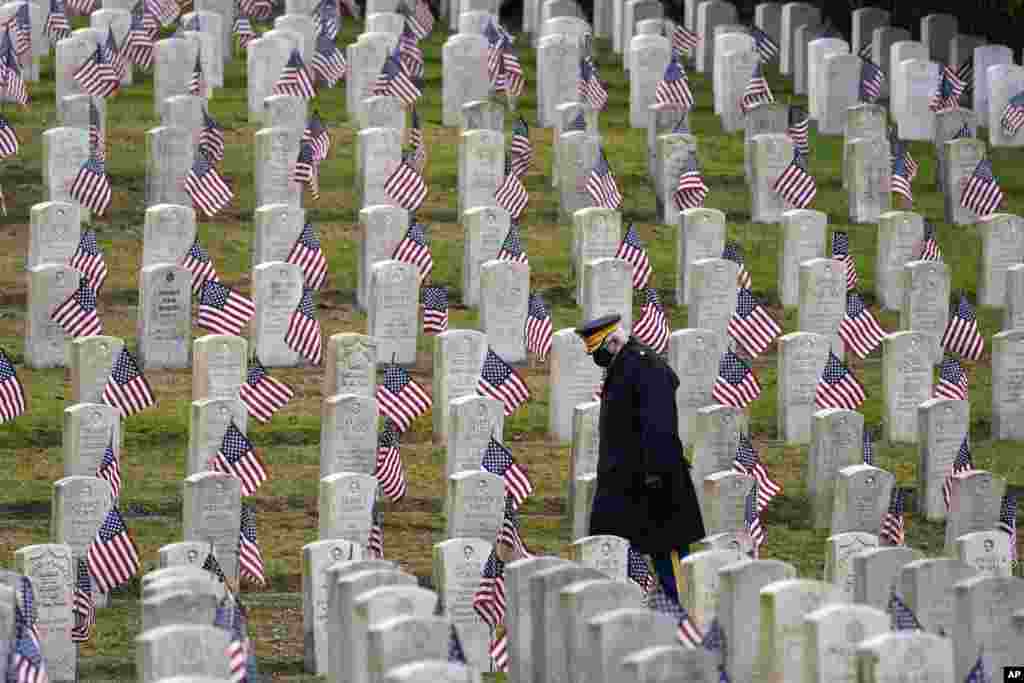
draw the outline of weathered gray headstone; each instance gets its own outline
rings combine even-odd
[[[918,406],[932,397],[933,369],[933,360],[936,354],[934,337],[923,332],[900,331],[886,336],[883,340],[883,362],[882,372],[883,394],[883,423],[885,431],[885,439],[891,442],[917,443],[919,437],[918,428]]]
[[[443,77],[442,81],[443,123],[447,126],[459,126],[462,106],[468,102],[488,99],[490,83],[487,73],[487,39],[481,35],[467,34],[456,34],[447,39],[443,47]]]
[[[966,125],[968,132],[967,138],[978,138],[978,125],[977,118],[971,109],[949,109],[935,113],[935,129],[933,141],[936,157],[936,188],[940,191],[945,192],[945,143],[960,137],[960,132]],[[960,196],[956,196],[957,202]]]
[[[694,273],[694,263],[700,260],[720,257],[724,249],[726,230],[725,224],[726,218],[724,213],[716,209],[707,208],[685,209],[680,213],[681,225],[676,242],[676,275],[675,296],[676,304],[690,304]],[[698,327],[691,322],[690,327]]]
[[[752,147],[752,160],[751,207],[752,221],[758,223],[774,223],[780,220],[784,212],[793,207],[773,190],[774,183],[793,160],[793,141],[787,135],[777,134],[763,134],[753,137],[750,143]]]
[[[800,266],[806,261],[825,257],[826,241],[827,215],[821,211],[802,209],[792,209],[782,213],[780,217],[781,229],[779,233],[778,262],[778,287],[781,301],[784,306],[795,306],[799,304],[800,282]]]
[[[576,484],[579,479],[588,475],[596,475],[599,455],[599,425],[600,401],[579,402],[572,412],[572,435],[570,457],[567,505],[570,515],[576,504],[576,499],[579,494]],[[582,537],[574,535],[574,540]]]
[[[578,303],[582,293],[582,276],[584,264],[592,260],[616,256],[621,239],[622,227],[621,215],[618,211],[597,207],[586,207],[573,212],[572,256],[570,266],[577,279],[577,285],[575,295]]]
[[[358,130],[375,127],[392,128],[404,133],[406,126],[406,114],[401,100],[395,96],[373,95],[363,99],[361,108],[358,114]]]
[[[350,117],[359,120],[365,99],[369,94],[386,58],[397,45],[397,37],[393,33],[362,33],[356,41],[346,48],[346,57],[349,69],[346,75],[346,109]]]
[[[672,48],[668,38],[658,35],[640,35],[630,38],[628,61],[630,68],[629,119],[632,128],[646,128],[648,124],[648,107],[655,102],[655,88],[660,81],[671,58]],[[639,4],[647,4],[647,0],[633,0],[626,5],[635,7]]]
[[[505,566],[506,596],[506,609],[505,626],[508,637],[509,667],[509,679],[523,683],[532,681],[532,670],[534,659],[532,648],[532,608],[529,578],[540,572],[556,566],[571,566],[567,560],[551,556],[534,556],[527,558],[515,560]]]
[[[921,41],[929,50],[930,58],[936,62],[949,63],[949,50],[950,42],[957,33],[958,29],[958,22],[956,17],[949,14],[930,14],[921,18],[920,23],[920,31]]]
[[[69,365],[72,387],[70,399],[71,404],[86,402],[101,403],[103,390],[109,378],[114,362],[124,347],[124,341],[120,338],[101,335],[95,335],[88,337],[81,337],[72,341],[69,347]]]
[[[670,132],[656,137],[653,165],[651,172],[655,188],[659,220],[664,224],[675,227],[679,227],[681,213],[674,197],[680,176],[687,168],[692,156],[697,155],[697,138],[690,134]],[[649,110],[658,105],[649,105]],[[649,113],[649,118],[654,115]]]
[[[106,480],[93,476],[68,476],[56,481],[53,486],[51,525],[51,540],[55,543],[65,544],[70,548],[72,556],[77,559],[86,557],[87,551],[104,521],[114,501],[111,486]]]
[[[974,569],[980,575],[999,577],[1008,577],[1013,575],[1013,564],[1010,537],[1002,529],[998,530],[977,531],[965,534],[955,540],[953,556]]]
[[[300,301],[303,293],[304,277],[301,267],[295,264],[275,261],[256,265],[253,269],[252,289],[255,312],[251,324],[250,346],[265,367],[289,367],[297,365],[301,360],[298,353],[285,344],[284,338],[289,328],[290,320]]]
[[[191,305],[192,301],[191,272],[183,266],[165,263],[146,266],[141,269],[139,276],[139,301],[137,327],[139,365],[145,369],[164,369],[185,368],[189,366],[191,346]]]
[[[692,327],[710,330],[722,339],[726,339],[728,325],[736,309],[737,301],[737,292],[738,264],[732,260],[721,258],[708,258],[698,260],[692,263],[693,280],[689,298],[688,322]]]
[[[864,605],[830,604],[804,616],[804,643],[803,659],[804,663],[803,682],[808,683],[827,683],[831,681],[855,681],[857,676],[856,647],[865,639],[888,632],[890,619],[886,612]]]
[[[718,471],[704,477],[702,484],[703,492],[701,499],[702,517],[707,533],[712,534],[741,530],[745,528],[745,504],[748,496],[755,483],[753,477],[733,471]]]
[[[376,399],[355,394],[342,393],[327,397],[322,402],[320,450],[320,478],[343,472],[351,472],[373,475],[376,469],[378,408]]]
[[[433,545],[433,584],[439,592],[445,615],[456,627],[468,664],[479,670],[489,670],[489,652],[490,630],[473,608],[473,598],[480,585],[481,575],[492,548],[492,540],[476,538],[453,538]]]
[[[821,108],[818,114],[819,134],[830,135],[839,135],[843,134],[848,108],[857,105],[860,101],[860,88],[862,60],[855,54],[833,54],[825,58],[821,74],[823,88],[820,93]]]
[[[954,651],[956,680],[965,679],[979,657],[979,651],[985,671],[996,674],[1006,666],[1019,665],[1020,655],[1013,615],[1024,607],[1024,580],[1017,577],[990,577],[978,576],[962,580],[955,587],[955,621],[951,641]]]
[[[997,528],[1000,518],[1000,505],[1006,490],[1006,480],[984,470],[977,469],[971,472],[960,474],[952,479],[950,490],[949,509],[946,519],[945,555],[950,556],[955,550],[956,540],[962,536],[974,532],[988,531]]]
[[[974,568],[958,559],[946,558],[931,558],[916,560],[904,565],[900,570],[898,590],[904,602],[915,615],[925,631],[948,637],[953,632],[955,599],[954,585],[961,580],[974,576],[977,572]]]
[[[448,489],[445,501],[446,538],[469,537],[487,539],[495,538],[503,520],[505,505],[505,488],[504,479],[487,471],[461,471],[448,476]]]
[[[481,298],[479,318],[481,327],[487,336],[487,343],[492,350],[508,363],[517,364],[526,361],[526,345],[524,331],[527,318],[530,283],[530,264],[503,260],[486,261],[481,267]]]
[[[559,592],[559,601],[563,627],[561,635],[564,641],[568,681],[572,683],[581,683],[587,679],[588,659],[592,653],[588,648],[588,635],[586,625],[591,619],[601,614],[620,608],[639,608],[642,604],[642,592],[635,583],[600,579],[591,579],[572,582]],[[556,638],[559,634],[550,634]]]
[[[825,119],[826,99],[826,90],[830,75],[828,65],[829,58],[836,55],[850,54],[849,44],[844,39],[823,36],[811,39],[807,46],[806,64],[807,68],[807,80],[808,110],[809,116],[821,126]]]
[[[599,160],[601,139],[597,134],[589,131],[579,131],[563,132],[559,135],[557,156],[559,163],[558,182],[560,201],[560,214],[565,219],[571,218],[577,210],[595,205],[594,200],[586,190],[586,186],[595,163]]]
[[[246,339],[232,335],[208,334],[193,340],[192,389],[192,401],[210,398],[237,398],[240,388],[246,381],[247,373],[248,343]]]
[[[773,582],[760,590],[760,641],[758,669],[764,679],[800,683],[806,682],[806,670],[807,632],[804,625],[804,618],[815,610],[828,605],[844,602],[841,591],[832,585],[821,581],[804,579],[791,579]]]
[[[586,354],[582,341],[573,329],[563,329],[554,333],[551,352],[550,369],[549,432],[561,443],[568,443],[574,439],[574,428],[573,415],[578,406],[592,401],[595,390],[601,382],[601,371]]]
[[[666,614],[646,609],[620,608],[595,616],[587,625],[591,656],[588,661],[591,673],[590,680],[602,683],[615,683],[624,679],[625,672],[623,662],[626,656],[650,646],[675,645],[678,641],[673,628],[675,624],[673,618]]]
[[[946,190],[944,196],[945,221],[957,225],[973,225],[979,217],[973,210],[961,206],[960,201],[964,189],[976,169],[979,162],[987,156],[985,142],[974,138],[961,138],[944,142],[943,185]]]
[[[861,532],[849,532],[840,534],[829,536],[826,542],[825,580],[835,585],[842,591],[844,601],[853,602],[855,595],[855,586],[856,578],[852,560],[853,556],[859,552],[879,547],[878,535]]]
[[[948,323],[951,282],[951,275],[946,263],[935,261],[911,261],[904,266],[903,277],[903,301],[900,313],[900,329],[929,334],[934,338],[933,344],[936,355],[932,360],[936,364],[941,361],[940,343]]]
[[[272,89],[289,57],[292,45],[281,32],[267,32],[274,34],[269,36],[265,33],[248,43],[246,48],[247,78],[248,121],[254,123],[262,122],[264,117],[264,100],[272,93]],[[192,65],[188,65],[187,70],[191,71]]]
[[[1007,270],[1012,266],[1024,261],[1024,220],[1020,216],[1003,213],[997,213],[979,218],[976,223],[981,240],[981,249],[978,271],[978,305],[1001,307],[1007,302]]]
[[[943,398],[934,398],[922,402],[917,409],[919,462],[918,467],[918,509],[929,520],[940,521],[946,518],[946,507],[942,493],[944,485],[963,440],[968,434],[970,422],[970,402]]]
[[[448,399],[448,425],[446,457],[446,475],[450,476],[456,472],[477,471],[483,467],[481,463],[491,438],[501,441],[503,435],[504,413],[502,403],[490,397],[474,394]]]
[[[606,579],[605,575],[598,570],[573,564],[566,564],[537,571],[528,578],[528,599],[530,603],[531,635],[532,675],[527,679],[535,683],[548,682],[566,683],[568,679],[566,645],[560,634],[564,633],[566,613],[561,609],[560,596],[562,589],[579,581],[593,579]],[[586,680],[602,680],[590,678]],[[597,654],[590,650],[591,655]]]
[[[934,136],[934,114],[929,107],[930,96],[934,93],[940,72],[940,65],[936,62],[932,62],[920,59],[906,59],[894,65],[892,81],[892,96],[894,100],[901,98],[900,105],[893,108],[898,130],[899,138],[906,140],[932,140]]]
[[[990,126],[990,139],[1002,132],[992,132],[989,122],[991,121],[990,114],[989,99],[990,93],[988,79],[988,67],[996,65],[1005,65],[1012,66],[1014,62],[1013,50],[1005,45],[992,44],[976,47],[973,52],[974,64],[972,90],[972,108],[977,114],[980,126]],[[1001,107],[995,115],[1001,118],[1003,111]]]
[[[808,47],[809,43],[827,35],[825,27],[821,25],[820,18],[804,24],[798,24],[793,33],[793,38],[791,63],[794,94],[807,95],[808,91],[809,70],[808,63]]]
[[[607,314],[618,314],[622,316],[621,325],[624,330],[632,329],[632,265],[623,259],[617,258],[600,258],[584,263],[583,270],[582,305],[584,318],[590,320]]]
[[[847,277],[845,264],[840,259],[819,258],[801,262],[799,269],[798,314],[798,330],[817,333],[829,339],[832,352],[841,358],[843,354],[843,344],[838,333],[840,324],[846,314],[846,303]]]
[[[351,472],[340,472],[323,477],[320,481],[318,506],[319,516],[319,535],[321,539],[341,539],[365,545],[371,529],[373,508],[376,500],[378,482],[375,476]]]
[[[1010,100],[1024,88],[1024,68],[1012,65],[1012,58],[1008,64],[996,64],[988,67],[987,84],[989,90],[987,103],[988,109],[988,115],[987,122],[989,130],[989,142],[992,147],[1019,147],[1024,145],[1024,137],[1019,131],[1012,137],[1008,136],[999,123],[1003,113]]]
[[[879,683],[915,677],[919,680],[953,682],[953,644],[949,639],[912,630],[886,633],[862,641],[857,649],[858,670],[862,672],[860,680],[870,683]]]
[[[340,539],[319,540],[303,546],[303,621],[304,643],[304,667],[307,672],[326,674],[328,667],[327,654],[329,649],[328,626],[328,603],[329,589],[327,568],[335,563],[345,561],[358,561],[364,558],[365,548],[361,545]]]
[[[849,217],[853,223],[877,223],[879,216],[891,210],[892,206],[892,197],[890,185],[892,170],[890,158],[890,144],[886,139],[877,138],[863,138],[850,140],[847,146],[849,158],[848,162],[850,169],[848,187]],[[830,58],[830,65],[838,58]],[[855,59],[861,61],[854,56],[843,56]],[[833,74],[828,74],[831,82]]]
[[[849,143],[857,139],[870,139],[879,138],[888,141],[888,112],[884,105],[861,103],[850,106],[846,109],[843,133],[843,158],[842,171],[844,188],[849,188],[850,180],[853,170],[849,163],[850,155]]]
[[[794,71],[795,54],[798,48],[795,38],[795,33],[798,27],[807,24],[815,25],[820,23],[820,9],[807,3],[797,2],[789,2],[782,5],[781,12],[781,32],[778,40],[780,47],[780,74],[785,75],[793,75]]]
[[[882,519],[888,508],[896,477],[887,471],[865,464],[856,464],[840,468],[835,475],[835,499],[830,530],[832,535],[855,531],[870,533],[877,533]]]
[[[165,625],[146,630],[135,639],[136,651],[136,669],[139,683],[157,683],[175,675],[206,676],[217,679],[227,679],[230,674],[228,658],[224,656],[231,635],[229,631],[207,624],[194,623]]]
[[[711,73],[715,59],[715,45],[714,41],[715,27],[722,24],[735,24],[737,20],[737,10],[733,4],[720,0],[710,0],[698,4],[696,15],[696,31],[702,38],[696,49],[695,67],[699,73]]]
[[[852,51],[857,52],[867,45],[871,45],[873,32],[877,28],[889,25],[890,19],[890,12],[877,7],[863,7],[852,10]]]
[[[166,544],[159,549],[159,568],[172,568],[186,566],[201,568],[210,546],[206,543],[197,541],[189,541]]]
[[[1024,380],[1024,330],[1015,329],[995,334],[992,340],[992,437],[998,439],[1024,439]]]
[[[495,204],[495,194],[504,180],[505,154],[504,132],[488,130],[471,130],[461,134],[458,150],[458,206],[460,212],[478,206],[490,206]]]
[[[409,229],[409,215],[406,210],[396,206],[382,205],[367,206],[359,211],[360,229],[361,235],[359,251],[357,278],[357,305],[365,310],[368,302],[369,284],[372,267],[378,262],[390,259],[399,243]],[[298,230],[303,226],[299,225]]]
[[[397,206],[395,202],[384,189],[386,181],[398,166],[401,161],[402,136],[400,131],[392,128],[375,127],[359,130],[355,173],[357,204],[363,208],[379,205]]]
[[[487,349],[486,337],[483,333],[473,330],[449,329],[435,337],[434,352],[433,392],[432,397],[436,407],[433,412],[434,434],[443,440],[447,438],[451,427],[449,412],[446,408],[452,399],[476,395],[476,385]]]
[[[191,200],[187,200],[188,205],[168,204],[163,203],[150,206],[146,209],[143,230],[142,268],[159,264],[178,264],[188,252],[197,236],[195,211],[191,206]],[[187,282],[191,283],[191,274]]]
[[[538,126],[545,128],[554,126],[557,120],[557,106],[564,102],[576,100],[576,83],[578,79],[581,48],[577,40],[568,34],[555,34],[542,37],[537,43],[537,59],[538,69],[537,92]],[[559,184],[564,179],[560,177]]]
[[[829,408],[813,414],[811,447],[807,460],[806,483],[813,510],[813,523],[815,528],[828,528],[832,522],[837,474],[842,468],[862,463],[864,417],[861,413],[845,409]]]
[[[582,566],[596,569],[604,573],[608,579],[627,582],[629,541],[618,536],[606,535],[593,535],[574,540],[569,549],[570,559]]]
[[[198,43],[182,37],[169,37],[154,42],[153,59],[153,112],[159,112],[165,99],[175,95],[188,95],[190,82],[198,50]]]
[[[852,555],[852,569],[854,576],[854,602],[862,604],[867,604],[879,609],[886,609],[892,594],[900,590],[900,574],[903,567],[912,562],[923,559],[923,555],[920,551],[903,546],[896,547],[883,547],[865,550]]]
[[[274,204],[285,204],[294,208],[301,208],[302,186],[291,179],[290,175],[299,153],[301,130],[283,127],[259,129],[255,135],[254,154],[255,174],[254,172],[255,202],[257,207]]]
[[[684,447],[694,443],[696,429],[697,411],[714,403],[711,393],[719,368],[719,362],[726,349],[726,339],[710,330],[689,328],[672,332],[669,341],[668,362],[681,380],[676,392],[676,403],[679,420],[679,435]]]
[[[352,393],[367,397],[375,396],[376,389],[376,368],[378,359],[376,341],[371,337],[355,333],[339,333],[328,338],[326,345],[322,394],[328,396],[337,393]]]
[[[745,417],[743,411],[734,407],[717,404],[713,404],[697,409],[696,413],[691,461],[691,477],[694,482],[698,500],[703,504],[703,484],[705,477],[716,472],[730,470],[737,450],[741,430],[745,430]]]
[[[245,406],[238,398],[199,399],[191,403],[189,433],[189,449],[187,465],[187,473],[192,474],[209,470],[208,461],[217,454],[222,445],[225,432],[232,423],[245,435],[247,431],[248,412]]]
[[[688,588],[680,597],[681,605],[686,608],[691,618],[699,629],[706,631],[718,614],[720,584],[719,569],[746,558],[739,549],[734,550],[708,550],[695,552],[681,559],[680,564],[680,580]]]
[[[305,210],[288,204],[275,203],[256,207],[254,214],[253,264],[258,265],[265,262],[286,260],[301,232],[305,222]]]
[[[70,338],[59,324],[51,320],[52,313],[77,290],[81,276],[79,271],[69,266],[56,264],[44,264],[28,269],[27,308],[25,331],[25,365],[31,368],[49,368],[66,366]]]
[[[785,134],[788,128],[789,105],[780,103],[762,103],[747,111],[743,118],[744,136],[745,176],[748,184],[752,178],[752,164],[751,141],[754,136],[762,134]]]
[[[822,335],[810,332],[794,332],[778,338],[778,360],[777,429],[787,445],[811,444],[812,428],[812,417],[816,410],[816,388],[828,357],[829,339]]]
[[[395,667],[424,660],[438,660],[447,656],[450,637],[450,622],[443,618],[431,616],[403,616],[380,622],[368,629],[367,636],[367,649],[366,658],[369,676],[366,680],[372,683],[382,683],[384,673]]]
[[[81,206],[79,202],[70,197],[70,188],[80,169],[89,157],[90,150],[86,131],[80,128],[60,127],[42,131],[42,179],[46,192],[44,200],[66,202],[78,205],[81,217],[86,220],[89,215],[89,210]]]
[[[81,212],[78,203],[62,201],[48,201],[34,204],[30,210],[31,221],[26,269],[47,263],[59,264],[68,262],[75,252],[79,244],[81,233]]]
[[[112,446],[115,456],[119,458],[121,438],[120,412],[113,407],[100,403],[79,403],[63,410],[62,449],[65,476],[95,476],[102,462],[108,446]]]
[[[882,71],[884,76],[880,94],[883,98],[890,94],[890,80],[892,72],[891,47],[894,43],[911,41],[912,37],[911,32],[901,27],[881,26],[875,28],[870,36],[872,48],[870,57]]]
[[[900,74],[902,62],[909,59],[928,60],[928,51],[926,46],[919,42],[913,41],[908,32],[905,37],[890,43],[888,51],[888,65],[886,81],[889,85],[890,109],[894,121],[899,122],[906,102],[906,81]]]
[[[508,212],[500,207],[487,205],[468,208],[462,215],[462,222],[464,227],[462,299],[464,305],[474,307],[479,305],[480,297],[480,274],[483,263],[495,259],[509,230],[510,220]]]
[[[377,261],[371,268],[368,297],[368,312],[367,333],[377,341],[379,357],[401,364],[413,364],[416,358],[416,343],[418,332],[419,294],[419,271],[416,265],[396,260]]]
[[[226,576],[237,576],[238,566],[241,507],[241,480],[233,475],[216,472],[200,472],[187,477],[183,484],[183,540],[193,540],[213,544],[213,553]]]
[[[15,568],[31,580],[37,614],[36,626],[39,636],[41,649],[45,657],[46,671],[50,681],[64,683],[75,681],[78,661],[77,648],[70,637],[74,621],[72,614],[73,594],[76,575],[75,559],[68,545],[57,543],[24,546],[14,551]]]
[[[905,264],[920,258],[924,230],[923,218],[920,214],[906,211],[889,211],[878,216],[878,242],[875,263],[875,294],[881,306],[889,310],[899,310],[902,306],[905,282],[903,273]]]

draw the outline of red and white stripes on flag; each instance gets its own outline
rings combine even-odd
[[[856,410],[866,399],[866,394],[861,384],[841,360],[830,350],[825,367],[816,388],[815,403],[818,409],[837,408],[851,410]]]
[[[406,495],[407,487],[403,465],[400,454],[400,434],[391,419],[385,419],[384,426],[378,437],[375,471],[374,475],[378,481],[382,492],[390,501],[395,502],[402,499]]]
[[[409,374],[407,370],[393,363],[385,371],[384,382],[377,387],[376,396],[381,413],[392,420],[400,432],[407,431],[415,419],[427,412],[432,407],[432,398]]]
[[[63,302],[55,309],[50,318],[60,326],[68,336],[75,338],[93,336],[102,334],[103,329],[97,310],[97,301],[96,296],[87,278],[83,276],[79,282],[79,287]]]
[[[741,288],[738,293],[737,300],[737,307],[727,326],[727,332],[752,358],[756,358],[768,348],[781,333],[782,328],[774,319],[748,288]]]
[[[968,400],[969,384],[966,372],[955,358],[947,355],[940,366],[939,380],[934,389],[934,398],[946,398],[956,400]]]
[[[123,416],[128,417],[157,403],[149,384],[139,368],[134,356],[127,350],[123,348],[115,362],[102,394],[103,403],[119,409]]]
[[[478,380],[477,393],[501,401],[504,407],[504,413],[506,417],[514,413],[516,409],[525,403],[530,399],[530,391],[522,377],[492,349],[488,348],[481,374]]]
[[[89,571],[101,592],[109,593],[115,588],[130,580],[137,572],[140,566],[138,552],[119,511],[116,506],[111,508],[86,552]]]
[[[289,325],[284,337],[285,344],[294,351],[314,365],[320,365],[322,360],[322,333],[321,326],[316,316],[316,310],[312,298],[312,289],[305,287],[301,296],[300,301],[290,318]]]
[[[537,355],[539,360],[544,361],[553,343],[553,326],[549,312],[543,300],[539,294],[531,293],[528,302],[528,313],[525,325],[525,333],[527,350]]]
[[[719,371],[712,388],[712,398],[715,402],[742,409],[746,407],[760,396],[762,390],[758,380],[751,367],[732,350],[727,350],[720,360]]]
[[[643,290],[648,286],[652,272],[652,267],[645,246],[639,237],[634,225],[630,223],[616,253],[616,257],[627,261],[633,266],[632,273],[632,280],[634,289]]]
[[[26,399],[23,387],[17,376],[13,363],[4,351],[0,348],[0,424],[4,424],[13,420],[24,413],[26,408]]]
[[[249,414],[261,423],[266,424],[275,413],[286,405],[294,395],[294,391],[286,384],[270,376],[258,358],[254,357],[249,364],[246,381],[239,387],[239,398],[245,405]]]
[[[816,180],[806,169],[806,157],[797,153],[791,163],[778,177],[773,186],[773,190],[781,195],[783,199],[799,209],[805,209],[811,204],[817,193]]]
[[[644,291],[646,301],[641,310],[641,316],[633,325],[631,334],[640,342],[650,347],[660,354],[664,354],[668,348],[670,333],[669,323],[664,309],[654,288],[648,286]]]
[[[222,439],[222,443],[216,454],[210,458],[208,464],[213,471],[221,472],[235,476],[241,481],[241,491],[243,496],[249,496],[254,495],[261,485],[269,476],[268,470],[262,459],[254,449],[251,442],[238,428],[232,420],[229,424]]]
[[[961,294],[960,300],[949,320],[941,342],[943,349],[974,361],[980,358],[984,349],[984,339],[979,331],[977,317],[974,309],[965,296]]]
[[[246,578],[259,585],[265,585],[266,581],[263,557],[257,539],[257,531],[255,523],[255,513],[249,505],[243,503],[241,507],[239,547],[239,572],[241,577]]]
[[[235,291],[230,287],[219,282],[206,281],[200,294],[197,321],[197,325],[215,334],[240,335],[255,313],[255,305],[253,301]]]
[[[286,260],[289,263],[299,265],[303,272],[305,281],[305,286],[311,289],[317,290],[321,289],[326,280],[327,268],[327,262],[321,246],[321,242],[313,227],[312,223],[307,221]]]
[[[864,358],[872,352],[882,341],[886,334],[872,314],[861,296],[855,291],[848,291],[847,296],[846,309],[844,317],[839,326],[839,335],[849,349],[853,351],[859,358]]]
[[[412,213],[416,212],[424,202],[428,192],[427,185],[422,175],[408,161],[403,160],[395,169],[385,182],[384,189],[387,196],[396,204]]]

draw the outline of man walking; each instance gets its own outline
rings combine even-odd
[[[690,472],[678,433],[678,419],[675,395],[679,382],[677,375],[656,352],[625,333],[620,325],[621,315],[610,315],[588,322],[575,330],[584,342],[586,352],[607,373],[602,387],[599,426],[600,441],[596,491],[593,503],[589,533],[615,535],[628,539],[636,551],[650,556],[660,582],[667,595],[678,600],[679,560],[688,553],[690,544],[705,537],[705,531]]]

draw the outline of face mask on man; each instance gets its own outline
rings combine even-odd
[[[596,365],[602,368],[606,368],[609,367],[614,357],[614,356],[604,343],[592,355],[593,360]]]

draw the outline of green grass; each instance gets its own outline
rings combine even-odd
[[[301,545],[316,539],[320,372],[306,369],[274,371],[297,390],[297,399],[268,426],[254,428],[251,435],[273,472],[254,501],[270,584],[263,592],[248,592],[261,670],[279,682],[317,680],[302,673]],[[160,405],[129,420],[122,466],[126,483],[122,505],[148,571],[155,566],[159,546],[180,539],[181,483],[187,446],[190,370],[147,373]],[[107,333],[122,336],[134,347],[138,261],[144,213],[145,131],[160,123],[152,105],[152,76],[144,75],[108,104],[108,156],[115,197],[110,216],[95,222],[111,271],[100,305]],[[61,414],[70,385],[65,371],[20,369],[30,400],[30,412],[0,430],[0,467],[10,473],[0,499],[6,522],[0,530],[0,557],[11,558],[18,546],[49,541],[49,505],[53,481],[61,477]],[[30,206],[45,199],[40,185],[41,131],[56,125],[52,59],[46,59],[41,83],[29,84],[34,103],[29,111],[6,109],[24,144],[18,158],[4,160],[2,179],[9,211],[0,224],[7,248],[0,256],[0,346],[22,362],[26,295],[24,267]],[[322,200],[307,203],[308,214],[320,230],[331,267],[329,285],[317,302],[325,333],[366,330],[366,317],[355,309],[357,210],[354,201],[353,129],[343,111],[342,89],[321,92],[316,105],[330,128],[335,145],[321,172]],[[712,111],[709,77],[690,75],[698,106],[691,117],[711,193],[706,205],[726,211],[730,238],[742,241],[756,292],[770,303],[789,333],[796,330],[795,311],[781,310],[775,285],[778,227],[750,223],[749,195],[743,179],[742,135],[725,135]],[[755,364],[765,393],[750,411],[754,441],[784,492],[767,511],[769,539],[763,555],[795,563],[802,577],[822,576],[826,531],[811,529],[804,480],[805,448],[783,448],[775,428],[776,359],[772,351]],[[254,201],[252,143],[256,127],[247,122],[244,63],[236,55],[209,109],[226,129],[227,153],[222,167],[238,197],[222,216],[200,222],[199,233],[224,280],[248,292]],[[674,277],[674,229],[657,224],[653,190],[646,178],[646,131],[628,128],[628,84],[606,41],[596,51],[612,96],[600,123],[604,145],[625,197],[625,212],[647,243],[662,300],[670,303]],[[529,466],[536,492],[524,507],[524,535],[534,552],[564,554],[569,538],[563,509],[569,450],[546,439],[548,368],[534,361],[524,372],[535,399],[509,419],[506,429],[517,459]],[[427,62],[426,93],[419,108],[429,152],[430,197],[419,215],[433,236],[434,282],[448,284],[459,301],[462,233],[455,214],[457,130],[441,127],[441,47],[446,36],[438,30],[423,46]],[[411,496],[385,512],[386,553],[426,582],[430,578],[430,545],[442,539],[443,450],[431,443],[430,418],[425,416],[402,441]],[[551,131],[534,129],[535,162],[526,182],[532,200],[522,228],[535,288],[551,304],[555,330],[578,324],[581,311],[571,304],[572,281],[568,261],[569,227],[558,222],[558,198],[546,179],[551,166]],[[111,608],[100,611],[96,636],[82,648],[82,681],[131,680],[139,614],[137,582],[116,592]],[[831,228],[849,231],[864,293],[872,300],[876,226],[850,224],[840,174],[841,138],[816,138],[812,133],[813,164],[820,188],[814,207],[829,214]],[[980,243],[976,229],[943,224],[941,196],[934,190],[935,163],[930,143],[912,143],[909,147],[922,168],[915,187],[916,209],[934,221],[953,276],[953,290],[975,291]],[[1024,485],[1024,463],[1016,456],[1022,444],[993,441],[990,434],[991,358],[969,365],[972,397],[971,432],[976,466],[993,470],[1015,485]],[[896,474],[899,486],[916,486],[917,453],[913,446],[881,443],[876,448],[876,463]],[[991,153],[1011,213],[1022,213],[1019,153],[999,148]],[[867,424],[879,425],[882,404],[879,352],[855,367],[870,396],[864,408]],[[908,543],[931,555],[941,552],[943,527],[909,514]],[[535,58],[522,39],[519,52],[531,87],[519,103],[528,121],[535,121]],[[432,341],[421,337],[414,375],[429,388]],[[978,315],[986,338],[999,331],[1001,311],[981,308]],[[451,327],[477,327],[477,312],[453,308]],[[774,70],[768,74],[778,100],[800,102]],[[687,326],[686,307],[669,307],[673,330]],[[897,330],[898,316],[889,312],[879,317],[886,329]],[[350,21],[338,44],[351,43],[358,32]]]

